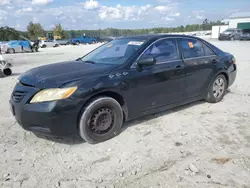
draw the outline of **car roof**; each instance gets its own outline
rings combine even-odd
[[[168,37],[178,38],[182,37],[182,38],[186,37],[196,39],[202,40],[200,38],[188,35],[172,34],[151,34],[147,35],[138,35],[134,36],[120,37],[116,39],[129,39],[134,40],[132,39],[137,40],[135,39],[140,40],[155,40]]]

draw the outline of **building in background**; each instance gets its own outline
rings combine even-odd
[[[220,33],[224,32],[225,30],[231,28],[229,29],[234,29],[236,28],[245,30],[250,31],[250,12],[242,12],[238,13],[235,13],[230,16],[229,19],[225,19],[221,21],[227,25],[215,26],[213,26],[212,29],[212,33],[211,38],[217,39],[218,38]]]
[[[229,24],[229,28],[247,29],[250,29],[250,12],[243,12],[239,13],[236,13],[230,16]]]

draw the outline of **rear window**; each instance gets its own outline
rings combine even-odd
[[[180,46],[184,59],[193,58],[195,58],[205,56],[205,55],[203,47],[203,42],[202,44],[199,40],[193,39],[180,39]]]
[[[209,56],[216,55],[213,50],[210,49],[207,45],[203,44],[205,55],[205,56]]]

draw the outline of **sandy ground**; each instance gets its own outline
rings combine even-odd
[[[215,45],[235,55],[237,60],[238,72],[236,81],[222,102],[215,104],[209,104],[202,101],[157,114],[146,117],[127,123],[124,127],[121,134],[115,138],[97,145],[92,145],[82,142],[77,139],[39,138],[33,134],[25,131],[16,123],[9,110],[8,102],[10,95],[19,75],[29,69],[41,65],[75,59],[98,45],[61,47],[53,49],[41,49],[41,52],[33,54],[23,54],[5,55],[4,57],[12,62],[14,66],[14,75],[0,80],[0,97],[1,101],[0,110],[0,188],[51,188],[55,187],[68,188],[93,188],[97,187],[116,188],[139,188],[143,187],[152,188],[172,188],[179,187],[184,188],[203,187],[218,188],[216,187],[245,188],[250,187],[250,77],[250,43],[244,42],[224,42],[212,41]]]

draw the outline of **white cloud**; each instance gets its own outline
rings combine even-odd
[[[205,19],[205,16],[201,15],[196,15],[196,19],[200,20]]]
[[[7,12],[3,10],[0,10],[0,24],[4,23],[2,22],[5,21],[7,18]]]
[[[32,22],[37,23],[40,21],[38,19],[35,15],[32,19]]]
[[[151,7],[152,9],[152,5],[148,4],[145,6],[140,7],[140,9],[138,11],[138,16],[143,16],[148,15],[148,12]]]
[[[88,0],[90,1],[85,1],[87,2],[83,3],[85,9],[89,10],[93,10],[99,8],[100,7],[100,3],[99,5],[98,1],[92,0]]]
[[[157,0],[157,2],[162,3],[170,3],[172,1],[168,0]]]
[[[168,11],[171,10],[171,7],[167,6],[159,6],[155,7],[155,10],[160,12],[159,13],[163,14],[167,14]]]
[[[115,6],[104,6],[95,0],[88,0],[83,3],[74,4],[69,6],[54,6],[56,7],[36,6],[37,5],[45,5],[51,2],[57,2],[53,0],[9,0],[13,3],[10,5],[4,5],[6,11],[8,6],[17,11],[8,12],[4,16],[8,21],[3,20],[3,16],[4,15],[0,15],[2,21],[1,22],[5,24],[17,28],[16,22],[21,26],[17,27],[20,29],[25,29],[27,25],[30,21],[39,22],[46,29],[50,29],[50,25],[57,23],[61,23],[65,29],[88,29],[92,28],[96,26],[96,24],[102,28],[110,27],[127,28],[151,27],[147,24],[150,23],[157,24],[151,21],[157,21],[157,23],[160,26],[168,24],[172,19],[168,18],[174,17],[178,17],[178,8],[169,4],[166,6],[153,6],[149,4],[146,4],[142,6],[138,6],[134,5],[130,6],[123,6],[119,4]],[[160,21],[164,19],[164,23]],[[4,0],[0,0],[1,2]]]
[[[11,2],[11,0],[1,0],[0,3],[0,5],[9,5]]]
[[[206,19],[205,18],[204,13],[206,12],[203,10],[198,10],[191,12],[193,13],[195,18],[198,20]]]
[[[161,18],[162,21],[171,22],[175,20],[174,18],[171,18],[167,16]]]
[[[106,6],[102,7],[99,13],[99,17],[103,20],[115,20],[120,19],[124,16],[124,12],[120,9],[116,7],[117,8],[109,7],[104,7]]]
[[[13,6],[7,6],[6,8],[10,10],[14,8]]]
[[[168,15],[168,16],[173,17],[179,17],[181,14],[179,12],[173,13],[173,12],[169,14]]]
[[[119,20],[132,21],[143,20],[148,15],[150,10],[152,7],[152,5],[146,4],[148,5],[137,7],[139,6],[124,6],[124,7],[119,4],[115,7],[112,7],[102,6],[99,11],[99,17],[103,20]]]
[[[32,4],[35,5],[45,5],[49,4],[53,2],[53,0],[32,0]]]
[[[33,10],[33,8],[31,7],[26,7],[28,8],[24,8],[17,11],[17,13],[23,13],[32,12]]]

